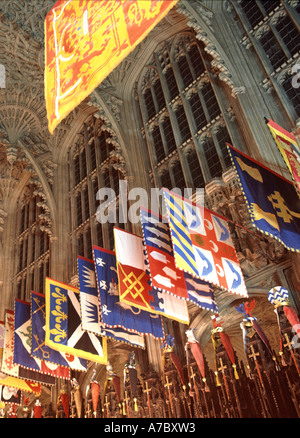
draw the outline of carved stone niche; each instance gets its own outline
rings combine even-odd
[[[207,195],[209,207],[215,212],[224,216],[228,218],[228,209],[227,205],[228,203],[227,192],[227,188],[224,182],[221,178],[216,178],[205,186],[205,191]]]

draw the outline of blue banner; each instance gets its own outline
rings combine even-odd
[[[233,163],[238,175],[240,184],[244,194],[252,222],[259,231],[280,241],[288,250],[300,252],[300,201],[293,184],[278,174],[229,145],[227,144]]]
[[[123,303],[119,299],[118,278],[116,266],[116,257],[114,252],[101,248],[93,246],[93,250],[97,277],[97,283],[100,297],[101,307],[101,314],[103,323],[109,327],[120,327],[127,331],[132,331],[139,334],[151,335],[156,338],[164,339],[164,334],[160,315],[150,313]]]

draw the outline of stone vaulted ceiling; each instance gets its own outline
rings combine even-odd
[[[43,170],[45,179],[51,184],[51,179],[59,151],[65,135],[70,131],[71,126],[81,109],[85,109],[93,104],[99,112],[100,116],[106,117],[105,110],[113,114],[114,122],[120,122],[120,108],[126,80],[134,66],[136,60],[146,43],[142,42],[100,85],[92,95],[64,119],[53,134],[49,134],[44,95],[44,23],[45,17],[56,1],[52,0],[0,0],[0,84],[6,88],[0,88],[0,176],[3,172],[3,166],[9,162],[12,164],[21,160],[25,161],[32,176],[36,180],[36,161]],[[186,21],[183,17],[172,11],[165,20],[171,22]],[[152,33],[161,34],[162,23],[157,26]]]

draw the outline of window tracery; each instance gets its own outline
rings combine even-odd
[[[118,198],[119,192],[119,180],[124,179],[124,167],[119,158],[119,152],[115,150],[114,142],[110,131],[101,119],[92,116],[84,125],[82,130],[78,135],[78,139],[76,143],[69,151],[69,169],[70,173],[71,189],[69,193],[71,209],[71,235],[72,249],[74,260],[79,255],[92,259],[92,245],[96,245],[110,249],[113,249],[113,241],[108,230],[110,223],[102,224],[98,222],[96,212],[99,205],[97,198],[97,194],[100,188],[112,188]]]
[[[50,270],[50,236],[44,226],[43,215],[42,200],[39,195],[35,195],[36,187],[30,185],[27,189],[23,197],[23,201],[20,205],[17,211],[17,216],[19,219],[17,227],[18,230],[16,239],[17,263],[16,274],[14,280],[16,287],[16,297],[25,300],[30,300],[30,293],[33,289],[44,294],[44,284],[46,276],[49,276]]]
[[[292,86],[292,80],[291,69],[293,65],[299,64],[300,52],[299,27],[299,13],[300,11],[298,2],[286,1],[275,1],[259,0],[251,1],[243,0],[234,3],[237,11],[240,15],[241,20],[246,24],[248,34],[243,39],[243,43],[248,49],[252,46],[249,40],[253,37],[253,45],[259,56],[261,56],[270,78],[275,78],[280,87],[286,106],[292,108],[291,112],[292,116],[300,117],[300,105],[298,93]],[[269,85],[267,85],[267,90],[272,90]],[[268,84],[266,79],[263,84]]]
[[[220,176],[230,165],[228,154],[224,141],[231,141],[224,121],[221,134],[211,134],[213,127],[223,116],[211,82],[212,80],[206,67],[205,56],[203,50],[193,35],[189,33],[180,34],[172,41],[166,41],[157,49],[137,85],[139,110],[142,115],[143,123],[141,127],[141,132],[146,140],[149,153],[153,166],[159,170],[158,179],[161,186],[171,187],[186,186],[188,182],[197,188],[200,182],[202,187],[215,176]],[[154,73],[156,87],[145,86],[150,76],[150,71]],[[201,135],[206,130],[210,136],[210,143],[203,143],[200,139]],[[179,154],[176,164],[172,163],[174,152],[183,151]],[[157,105],[158,100],[165,103],[164,107]],[[209,165],[203,162],[203,158],[207,159],[209,155]],[[187,143],[189,154],[183,158],[185,154]],[[200,164],[197,171],[195,164]],[[163,93],[163,99],[159,94]]]

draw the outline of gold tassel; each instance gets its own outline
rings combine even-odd
[[[281,356],[281,362],[282,366],[287,366],[287,363],[286,362],[282,351],[279,351],[279,355]]]
[[[233,364],[232,366],[234,370],[234,375],[236,380],[239,380],[239,376],[236,368],[236,364]]]
[[[202,378],[203,383],[204,381],[205,388],[205,392],[210,392],[210,390],[207,384],[206,378]]]
[[[125,406],[125,402],[122,402],[123,410],[123,414],[125,417],[126,413]]]
[[[215,371],[216,380],[216,384],[217,386],[221,386],[221,384],[219,378],[218,373],[219,372]]]
[[[134,410],[137,411],[138,411],[137,400],[136,396],[134,399]]]

